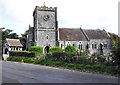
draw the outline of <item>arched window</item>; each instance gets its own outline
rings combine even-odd
[[[107,44],[104,44],[104,48],[107,48]]]
[[[81,42],[79,44],[79,49],[82,49],[83,48]]]
[[[97,47],[97,46],[96,42],[92,44],[92,49],[96,49]]]
[[[48,36],[45,38],[48,39]]]
[[[67,46],[71,46],[69,42],[68,42]]]
[[[87,44],[86,47],[86,49],[89,49],[89,44]]]
[[[75,47],[75,44],[72,45]]]

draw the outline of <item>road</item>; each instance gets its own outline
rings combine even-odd
[[[10,61],[6,62],[2,61],[2,82],[5,83],[118,83],[118,79],[117,77],[109,76],[105,76],[98,74],[94,74],[82,72],[79,72],[66,69],[55,68],[46,66],[30,64],[22,64],[19,62],[12,62]]]

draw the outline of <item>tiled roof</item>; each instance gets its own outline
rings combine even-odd
[[[6,39],[7,43],[8,41],[9,46],[16,46],[23,47],[23,46],[19,40],[20,39]]]
[[[72,28],[74,29],[66,28],[59,28],[59,40],[72,40],[79,41],[83,41],[87,40],[85,36],[80,28],[79,29],[77,28],[78,29]]]
[[[83,29],[84,33],[85,32],[89,39],[106,39],[110,37],[105,33],[105,31],[104,30],[96,29]]]

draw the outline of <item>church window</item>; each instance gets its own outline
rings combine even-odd
[[[92,49],[96,49],[97,47],[97,45],[96,44],[92,44]]]
[[[82,49],[83,49],[83,46],[81,42],[80,41],[78,46],[80,46],[77,48]]]
[[[79,44],[79,49],[82,49],[82,44]]]
[[[71,46],[69,42],[68,42],[67,46]]]
[[[89,44],[87,44],[86,47],[86,49],[89,49]]]
[[[72,45],[75,47],[75,44]]]
[[[79,50],[80,48],[80,43],[79,45]]]
[[[46,38],[48,39],[48,35]]]
[[[104,48],[107,48],[107,44],[104,44]]]

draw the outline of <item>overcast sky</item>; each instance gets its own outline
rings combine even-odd
[[[11,29],[18,34],[22,34],[28,29],[29,25],[33,26],[33,12],[35,8],[35,6],[43,6],[43,5],[45,1],[45,5],[49,7],[57,7],[58,9],[58,22],[59,28],[65,27],[66,28],[80,28],[80,25],[82,25],[82,28],[85,29],[98,29],[96,28],[103,29],[104,26],[104,28],[107,32],[111,32],[117,34],[118,34],[118,1],[120,0],[0,0],[0,27],[4,27],[7,29]]]

